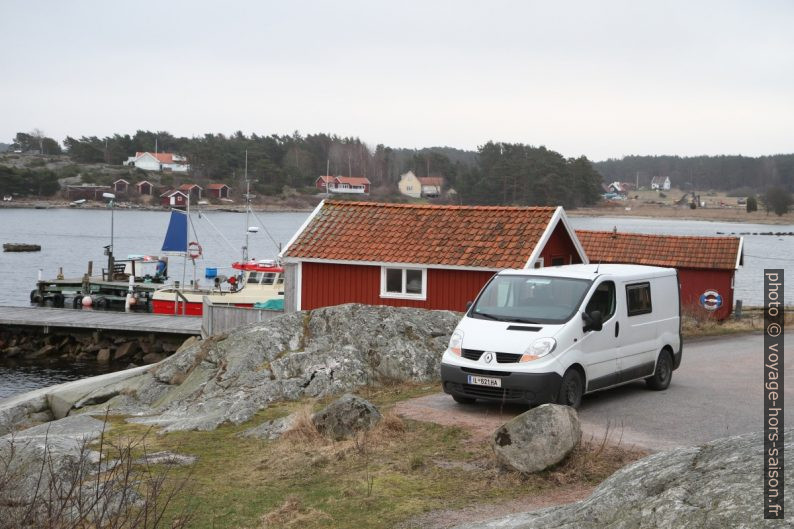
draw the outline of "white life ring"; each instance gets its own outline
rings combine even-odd
[[[197,241],[193,241],[189,243],[187,251],[187,255],[190,259],[195,261],[197,258],[201,257],[202,253],[202,247]]]

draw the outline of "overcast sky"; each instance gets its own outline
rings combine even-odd
[[[0,6],[0,142],[7,142],[18,132],[39,128],[52,137],[131,133],[140,128],[190,136],[211,132],[302,133],[323,132],[358,136],[368,143],[412,148],[445,145],[471,150],[489,140],[545,145],[568,156],[585,155],[594,160],[633,154],[770,154],[794,151],[794,3],[789,0],[668,2],[608,1],[345,1],[324,2],[278,1],[67,1],[3,0]]]

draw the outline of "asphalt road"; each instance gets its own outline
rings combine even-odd
[[[651,391],[643,381],[585,396],[579,411],[584,437],[598,440],[607,435],[610,441],[655,450],[701,444],[717,438],[762,430],[763,426],[763,335],[740,335],[685,342],[682,364],[674,373],[671,384],[666,391]],[[447,395],[437,394],[420,398],[404,405],[406,414],[418,419],[424,417],[444,423],[459,424],[489,431],[511,417],[523,412],[526,408],[479,402],[474,405],[458,405]],[[786,402],[785,424],[794,428],[794,333],[785,335],[785,376],[788,380],[784,393]]]

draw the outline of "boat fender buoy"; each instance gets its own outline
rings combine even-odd
[[[202,253],[202,248],[200,244],[195,241],[191,241],[188,246],[187,254],[190,259],[195,261],[197,258],[201,257]]]
[[[87,295],[83,297],[81,302],[84,307],[91,307],[93,303],[91,296]]]

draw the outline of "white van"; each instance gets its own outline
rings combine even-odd
[[[645,380],[652,389],[663,390],[669,386],[673,371],[679,367],[682,355],[679,285],[675,269],[633,265],[571,265],[558,267],[501,271],[487,283],[458,325],[442,358],[441,373],[444,391],[460,403],[470,403],[478,399],[523,403],[531,405],[552,402],[578,407],[584,394],[639,380]]]

